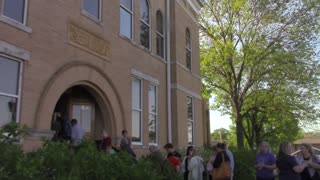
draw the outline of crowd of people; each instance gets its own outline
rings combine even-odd
[[[279,150],[277,156],[271,153],[270,145],[266,142],[262,142],[258,148],[258,153],[255,160],[256,180],[275,180],[276,176],[278,176],[280,180],[320,180],[320,159],[315,154],[311,145],[309,144],[301,144],[300,149],[300,154],[293,156],[293,146],[289,143],[280,143]],[[151,154],[156,154],[157,161],[163,159],[168,162],[174,171],[183,175],[184,180],[203,180],[207,179],[212,180],[232,180],[237,178],[233,176],[235,162],[232,152],[230,151],[225,143],[219,143],[213,147],[212,155],[206,162],[202,157],[197,154],[196,149],[192,146],[188,146],[184,157],[174,149],[173,144],[169,143],[164,146],[165,151],[167,152],[166,157],[163,157],[160,152],[160,148],[155,145],[151,145],[149,148]],[[84,136],[84,132],[79,125],[76,119],[69,120],[61,118],[55,126],[58,130],[52,140],[64,140],[71,141],[73,146],[78,146]],[[102,140],[97,141],[97,148],[99,151],[103,151],[109,154],[113,154],[122,151],[127,152],[134,159],[137,157],[131,146],[131,140],[126,130],[122,130],[122,137],[120,141],[120,149],[113,147],[111,138],[108,134],[106,130],[102,130]]]
[[[280,144],[278,153],[277,157],[270,152],[270,145],[266,142],[262,142],[259,147],[259,152],[256,158],[255,167],[257,169],[256,178],[258,180],[274,180],[277,175],[279,176],[279,180],[320,180],[320,175],[318,172],[320,169],[320,159],[316,156],[312,147],[310,144],[300,144],[300,153],[297,155],[293,155],[293,146],[289,143],[285,142]]]

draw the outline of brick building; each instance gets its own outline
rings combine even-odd
[[[113,143],[117,143],[123,129],[127,129],[137,151],[145,149],[152,143],[162,146],[169,141],[180,147],[192,144],[199,146],[203,145],[205,136],[204,129],[209,128],[203,119],[201,91],[198,26],[196,17],[201,7],[201,3],[195,0],[39,0],[0,0],[0,122],[2,126],[10,121],[16,121],[29,127],[29,135],[21,142],[25,150],[31,150],[41,145],[40,136],[51,137],[53,133],[52,125],[59,114],[78,119],[88,138],[97,139],[101,138],[101,130],[106,129],[113,138]]]

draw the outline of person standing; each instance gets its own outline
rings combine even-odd
[[[121,150],[126,152],[134,158],[136,158],[136,154],[134,152],[131,147],[131,139],[132,138],[128,137],[128,133],[127,130],[123,130],[122,132],[122,136],[123,136],[120,142],[120,148]]]
[[[193,146],[188,146],[186,156],[182,162],[182,171],[184,174],[184,180],[202,180],[203,178],[202,172],[204,171],[203,160],[201,157],[197,156],[195,150]]]
[[[320,177],[317,171],[318,170],[320,169],[320,161],[318,157],[316,156],[315,155],[312,146],[309,144],[303,143],[302,145],[301,143],[300,149],[301,155],[296,158],[299,164],[303,164],[306,163],[308,167],[305,168],[300,175],[301,176],[301,180],[320,180]]]
[[[291,152],[292,154],[292,146],[290,143],[286,142],[282,143],[281,143],[279,147],[279,152],[278,154],[276,163],[279,170],[279,180],[301,180],[300,174],[307,166],[307,164],[305,163],[299,165],[296,160],[295,157],[290,155]]]
[[[217,146],[217,153],[214,161],[213,162],[212,179],[215,180],[231,180],[232,178],[232,172],[230,163],[230,159],[226,151],[226,145],[223,143],[218,143]]]
[[[209,175],[209,180],[213,180],[212,179],[213,163],[216,157],[217,152],[217,148],[218,147],[214,146],[213,145],[212,152],[213,150],[212,155],[209,160],[207,164],[207,171]]]
[[[270,147],[268,143],[266,142],[262,142],[259,146],[259,151],[255,161],[256,175],[256,180],[274,180],[275,178],[273,171],[276,167],[276,161],[275,157],[270,151]]]
[[[171,143],[167,143],[164,147],[167,152],[167,159],[171,165],[176,171],[177,172],[181,171],[180,170],[180,165],[181,155],[177,152],[175,150],[172,144]]]
[[[84,135],[84,131],[83,130],[78,123],[76,119],[72,119],[71,122],[72,127],[71,132],[71,140],[74,146],[75,146],[79,145]]]
[[[224,143],[225,149],[225,151],[229,159],[230,163],[231,175],[230,179],[233,180],[234,170],[235,163],[233,154],[229,149],[226,143]]]

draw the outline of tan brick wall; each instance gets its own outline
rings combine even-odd
[[[156,11],[160,9],[165,19],[165,0],[151,0],[151,51],[144,50],[139,44],[140,40],[139,36],[140,20],[139,1],[134,1],[134,10],[133,14],[134,24],[134,37],[132,41],[122,38],[119,33],[120,8],[119,1],[102,1],[102,21],[97,23],[81,13],[81,1],[75,0],[62,1],[42,0],[29,0],[27,26],[32,29],[32,33],[25,32],[0,21],[0,40],[4,41],[31,52],[31,60],[23,62],[24,68],[22,85],[21,106],[21,123],[26,124],[30,127],[42,129],[50,129],[51,117],[54,107],[62,93],[71,86],[78,84],[86,83],[100,94],[104,102],[108,102],[113,107],[114,119],[112,136],[120,137],[122,128],[131,132],[131,69],[133,68],[159,81],[158,92],[158,100],[159,142],[161,146],[167,142],[167,117],[166,86],[166,63],[156,56]],[[186,27],[190,28],[192,36],[193,62],[193,73],[199,75],[199,62],[198,29],[196,25],[178,4],[174,10],[176,19],[174,29],[176,29],[173,56],[175,60],[185,65],[185,43],[184,32]],[[108,41],[110,45],[110,50],[108,60],[102,58],[71,44],[68,39],[68,28],[71,21],[87,31]],[[180,67],[176,67],[172,82],[181,84],[192,91],[200,94],[200,80]],[[185,93],[177,91],[174,104],[178,106],[177,110],[173,112],[173,121],[185,129],[186,124],[183,120],[186,114]],[[143,80],[144,87],[143,132],[143,143],[147,145],[148,116],[147,85],[148,81]],[[181,146],[185,145],[184,137],[185,132],[181,129],[181,133],[174,133],[176,141]],[[196,119],[201,119],[201,101],[195,100],[195,111]],[[196,144],[201,145],[201,125],[199,122],[196,126]],[[63,69],[70,66],[70,69],[64,71]]]

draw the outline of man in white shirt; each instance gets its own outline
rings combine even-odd
[[[71,120],[72,128],[71,138],[73,145],[78,145],[83,137],[84,136],[84,132],[83,130],[77,122],[76,118]]]

